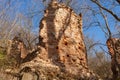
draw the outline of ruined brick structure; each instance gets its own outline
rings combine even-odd
[[[13,59],[13,61],[12,65],[15,66],[19,67],[18,66],[20,65],[21,61],[21,56],[20,58],[21,54],[19,47],[18,47],[20,42],[21,42],[20,38],[19,40],[18,37],[14,37],[13,39],[8,41],[9,44],[7,50],[7,56],[9,60],[10,58],[12,62]]]
[[[83,38],[82,29],[82,18],[81,14],[79,15],[75,14],[75,13],[71,8],[66,6],[63,4],[59,4],[55,1],[57,0],[52,0],[48,7],[45,11],[44,16],[40,23],[39,38],[39,44],[37,45],[37,49],[36,49],[30,53],[25,57],[23,56],[25,59],[22,61],[24,61],[17,70],[12,70],[12,73],[10,70],[12,69],[7,69],[6,72],[13,76],[15,75],[12,74],[16,74],[18,75],[15,80],[19,80],[17,79],[24,80],[28,80],[28,77],[32,80],[33,76],[35,79],[33,80],[99,80],[99,77],[89,70],[87,64],[87,59],[86,50]],[[31,70],[26,72],[26,70],[24,71],[26,68]],[[34,73],[39,72],[36,74]],[[21,76],[22,74],[22,77],[18,77]],[[11,80],[13,79],[8,79]]]
[[[117,79],[119,77],[120,73],[120,39],[116,38],[109,38],[106,43],[110,54],[111,56],[111,69],[113,73],[113,79]]]
[[[82,29],[82,18],[81,14],[79,15],[76,14],[71,8],[66,6],[63,4],[59,4],[54,0],[49,4],[49,5],[45,12],[44,16],[40,24],[40,29],[39,38],[40,42],[39,42],[42,47],[41,48],[41,58],[42,58],[51,62],[56,65],[61,66],[63,67],[64,66],[68,72],[69,71],[71,73],[76,74],[81,72],[81,69],[87,68],[86,50],[83,38]]]
[[[32,60],[36,57],[39,52],[40,49],[38,48],[31,49],[31,50],[27,48],[24,42],[21,38],[16,36],[17,37],[12,38],[14,39],[8,41],[7,55],[8,57],[9,58],[14,60],[15,64],[19,66],[23,63],[28,62]]]

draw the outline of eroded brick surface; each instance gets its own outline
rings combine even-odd
[[[117,79],[118,76],[119,78],[120,72],[120,39],[116,38],[109,38],[106,43],[109,51],[109,53],[111,56],[111,69],[113,73],[113,79]]]
[[[79,73],[80,69],[87,67],[86,52],[85,46],[83,41],[82,26],[82,19],[81,15],[76,15],[72,9],[62,4],[58,4],[57,2],[53,1],[48,7],[45,12],[45,14],[41,22],[40,27],[40,34],[39,32],[40,38],[40,45],[43,46],[42,49],[41,53],[41,57],[44,56],[43,58],[47,60],[47,59],[53,63],[56,63],[54,64],[59,65],[63,64],[65,66],[66,70],[70,71],[72,73]],[[83,67],[78,67],[81,65]],[[46,54],[46,59],[45,57]],[[43,45],[44,43],[44,47]]]

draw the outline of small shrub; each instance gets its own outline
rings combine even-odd
[[[0,60],[4,59],[5,58],[5,54],[3,54],[0,50]]]
[[[0,50],[0,69],[1,69],[5,68],[3,69],[10,67],[14,67],[15,63],[15,59],[11,58],[10,58],[6,55],[5,51]]]

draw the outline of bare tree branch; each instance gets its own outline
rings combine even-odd
[[[111,14],[116,20],[120,21],[120,19],[115,13],[108,9],[104,7],[96,0],[90,0],[97,5],[104,10]],[[119,0],[119,1],[120,1],[120,0]]]
[[[120,4],[120,0],[116,0],[119,4]]]
[[[95,46],[98,45],[106,46],[106,45],[98,42],[96,43],[95,43],[89,46],[88,50],[89,50]]]
[[[103,18],[105,22],[106,28],[109,34],[109,37],[113,36],[112,35],[111,31],[110,30],[107,18],[102,11],[101,7],[100,10],[100,12],[103,17]]]

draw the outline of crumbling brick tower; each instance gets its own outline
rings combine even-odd
[[[86,50],[85,45],[83,40],[82,27],[82,18],[81,14],[79,15],[75,14],[73,10],[69,7],[68,7],[63,4],[58,4],[56,0],[52,0],[45,12],[43,19],[41,20],[39,34],[39,43],[41,47],[41,58],[61,67],[65,67],[65,70],[68,71],[73,74],[79,74],[83,72],[84,74],[84,70],[88,67],[87,66]]]
[[[116,80],[118,78],[119,80],[120,76],[120,39],[118,38],[112,38],[110,37],[107,41],[106,43],[109,51],[109,53],[111,57],[111,69],[113,73],[113,79]]]

